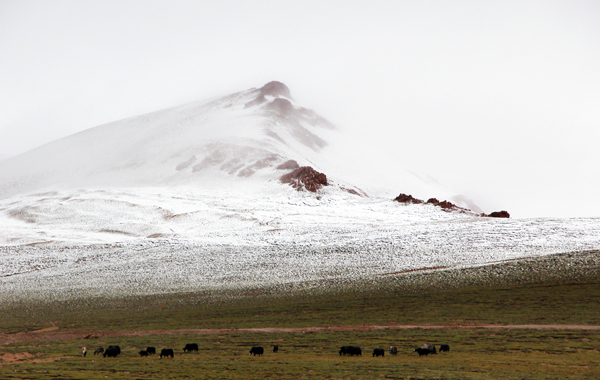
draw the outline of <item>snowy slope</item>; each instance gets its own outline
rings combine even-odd
[[[87,186],[113,187],[118,186],[168,185],[212,178],[211,168],[235,176],[250,176],[255,172],[266,167],[272,168],[292,158],[303,164],[327,144],[322,135],[328,138],[333,126],[313,112],[293,105],[288,88],[276,81],[261,88],[240,92],[206,104],[194,103],[103,125],[59,140],[2,163],[0,167],[0,197],[52,186],[62,187]],[[276,178],[276,173],[271,172],[269,178]],[[266,160],[261,168],[260,160]]]
[[[272,218],[277,218],[274,202],[284,203],[316,197],[321,205],[338,196],[359,205],[367,194],[377,202],[381,193],[389,200],[401,191],[447,199],[452,192],[382,159],[381,164],[373,165],[374,159],[364,160],[374,154],[313,111],[296,104],[287,87],[279,82],[271,82],[262,87],[240,92],[206,103],[193,103],[115,122],[72,135],[0,163],[0,225],[3,229],[0,235],[0,244],[25,244],[45,242],[98,243],[158,236],[182,236],[190,240],[204,235],[196,229],[180,226],[168,217],[183,214],[202,215],[202,220],[191,219],[195,223],[209,223],[216,229],[229,229],[220,219],[232,203],[248,204],[240,209],[259,204],[261,209],[273,209]],[[313,195],[301,194],[278,180],[293,169],[283,165],[291,160],[325,173],[329,186]],[[210,212],[197,214],[198,199],[213,199]],[[170,201],[162,205],[161,193],[170,194]],[[335,195],[339,192],[352,196]]]
[[[98,294],[130,294],[254,286],[258,284],[306,284],[315,281],[368,278],[415,269],[479,265],[502,260],[600,247],[600,219],[541,219],[503,220],[479,217],[473,213],[447,212],[434,205],[406,205],[390,200],[400,192],[423,198],[449,199],[454,194],[425,175],[413,173],[395,163],[364,158],[375,154],[322,117],[296,103],[285,85],[275,81],[260,88],[244,91],[207,103],[193,103],[107,124],[56,141],[0,163],[0,303],[25,297],[64,298]],[[326,174],[329,185],[314,193],[297,191],[279,180],[292,169],[279,167],[291,160]]]
[[[423,197],[450,197],[452,193],[403,169],[390,171],[391,165],[366,166],[363,159],[373,153],[351,139],[325,119],[314,112],[296,104],[286,86],[278,82],[271,82],[261,88],[244,91],[207,103],[193,103],[115,122],[87,130],[56,141],[0,163],[0,199],[14,195],[42,189],[63,189],[84,187],[109,188],[124,186],[169,186],[210,181],[234,180],[238,177],[260,177],[264,180],[275,180],[285,173],[274,168],[288,160],[294,160],[301,166],[308,165],[325,174],[335,182],[371,190],[375,196],[385,189],[387,196],[400,191],[412,191]],[[246,181],[222,184],[226,186],[245,186]],[[403,189],[393,189],[385,178]]]
[[[0,245],[0,303],[25,299],[67,299],[88,296],[145,294],[276,286],[281,289],[341,284],[363,279],[375,281],[386,274],[429,269],[452,269],[562,252],[596,249],[600,246],[600,219],[505,219],[483,218],[467,214],[445,212],[433,205],[406,205],[383,199],[357,197],[349,193],[329,190],[318,199],[312,194],[295,192],[293,197],[286,188],[265,198],[259,184],[248,191],[239,188],[216,193],[213,188],[166,189],[144,188],[37,194],[15,198],[13,204],[2,204],[2,214],[13,214],[12,218],[0,219],[3,240]]]

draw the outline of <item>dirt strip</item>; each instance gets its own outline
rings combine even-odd
[[[270,333],[289,332],[287,333],[302,332],[331,331],[363,331],[368,330],[399,329],[528,329],[551,330],[600,330],[600,326],[594,325],[504,325],[482,324],[467,324],[461,325],[457,324],[435,325],[353,325],[310,327],[276,327],[254,328],[220,329],[198,329],[164,330],[117,331],[107,332],[85,331],[60,331],[50,332],[46,329],[35,331],[10,334],[0,334],[0,345],[25,342],[96,339],[100,338],[132,336],[168,335],[193,335],[247,333],[261,332]]]

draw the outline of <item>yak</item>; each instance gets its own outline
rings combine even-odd
[[[379,356],[384,357],[385,350],[384,349],[376,348],[373,351],[372,355],[373,357],[377,357]]]
[[[104,351],[103,356],[104,357],[117,357],[121,352],[121,351],[119,346],[110,346]]]
[[[360,347],[354,346],[342,346],[339,352],[339,355],[345,355],[349,354],[351,356],[357,355],[358,356],[362,356],[362,351]]]
[[[174,358],[174,350],[172,349],[163,348],[160,353],[159,358],[161,359],[164,357],[169,357]]]
[[[183,349],[184,352],[190,352],[194,351],[198,352],[199,348],[197,343],[188,343]]]

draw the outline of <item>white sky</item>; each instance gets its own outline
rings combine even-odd
[[[226,1],[46,1],[0,0],[0,154],[16,155],[66,135],[126,117],[259,86],[273,79],[287,83],[294,98],[386,155],[391,170],[397,162],[416,171],[428,173],[444,183],[475,198],[488,211],[505,209],[518,217],[541,216],[600,216],[600,2],[596,1]]]

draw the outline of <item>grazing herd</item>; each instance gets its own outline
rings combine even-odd
[[[99,347],[94,351],[94,355],[103,355],[103,357],[116,357],[121,354],[121,350],[119,346],[115,345],[111,345],[106,349]],[[357,346],[342,346],[338,355],[362,356],[362,349]],[[415,348],[413,352],[417,352],[419,356],[426,356],[430,354],[437,354],[436,346],[429,344],[423,344],[420,348]],[[156,347],[148,347],[138,352],[141,357],[146,357],[156,354]],[[163,348],[160,353],[159,358],[174,358],[174,350],[170,348]],[[197,343],[187,343],[183,349],[183,352],[199,352],[199,347]],[[264,353],[264,348],[260,346],[253,346],[250,350],[250,355],[257,356],[262,356]],[[386,351],[382,348],[375,348],[372,353],[372,357],[384,357]],[[441,344],[439,348],[439,352],[449,352],[450,348],[448,344]],[[391,355],[398,355],[398,348],[395,346],[390,346],[388,352]],[[82,356],[86,356],[87,351],[86,347],[82,347]],[[273,353],[277,353],[280,347],[276,345],[273,348]]]
[[[362,356],[362,351],[360,347],[352,346],[342,346],[339,352],[339,355]],[[413,352],[417,352],[420,356],[432,354],[437,354],[436,346],[429,344],[423,344],[420,348],[416,348]],[[386,351],[382,348],[375,348],[372,353],[372,357],[384,357]],[[441,344],[440,347],[439,352],[450,352],[449,344]],[[390,346],[388,352],[391,355],[398,355],[398,350],[396,346]]]
[[[419,356],[425,356],[431,354],[436,354],[437,352],[435,346],[430,344],[425,344],[420,347],[421,348],[416,348],[413,352],[417,352]],[[441,344],[440,347],[439,352],[448,352],[450,351],[450,347],[446,344]]]
[[[94,355],[103,355],[103,357],[113,357],[115,358],[122,353],[121,352],[120,346],[115,345],[111,345],[106,349],[99,347],[94,351]],[[141,350],[137,353],[142,357],[147,357],[150,355],[156,355],[156,347],[148,347],[144,350]],[[165,348],[161,350],[159,358],[167,357],[174,358],[174,350],[169,348]],[[198,345],[195,343],[191,344],[187,344],[184,348],[184,352],[198,351]],[[82,352],[84,358],[87,351],[85,347],[83,347]]]

